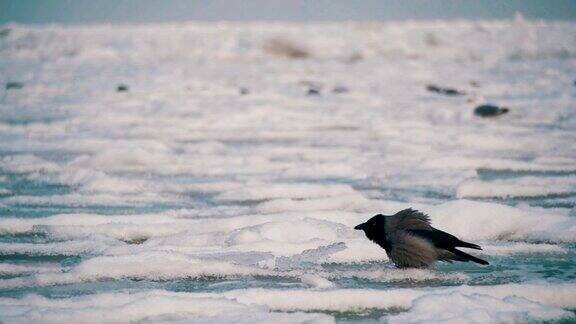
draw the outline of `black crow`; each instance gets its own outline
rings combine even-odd
[[[423,213],[412,209],[405,209],[391,216],[379,214],[373,217],[366,222],[356,226],[355,230],[363,230],[367,238],[384,248],[388,256],[398,268],[424,268],[428,267],[437,260],[449,262],[456,261],[466,262],[471,261],[487,266],[488,262],[456,249],[460,247],[481,250],[481,246],[462,241],[454,236],[431,226],[429,217]]]

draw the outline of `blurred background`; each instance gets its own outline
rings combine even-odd
[[[84,0],[46,0],[41,2],[33,0],[0,0],[0,23],[12,22],[25,23],[132,23],[198,20],[205,21],[239,21],[262,20],[298,21],[317,20],[392,20],[415,19],[495,19],[511,18],[517,11],[528,18],[539,19],[572,20],[576,19],[576,0],[526,0],[492,1],[473,0],[469,1],[445,0],[430,1],[424,0],[370,0],[361,2],[341,0],[320,0],[316,1],[298,0],[291,1],[273,0],[228,1],[224,0],[207,1],[203,0],[171,0],[167,1],[153,0],[102,0],[98,1]]]

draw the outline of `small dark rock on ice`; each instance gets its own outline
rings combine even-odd
[[[316,95],[320,95],[320,90],[316,88],[309,88],[307,92],[308,97],[309,96]]]
[[[118,91],[116,92],[127,92],[129,89],[128,85],[123,84],[119,84],[121,85],[118,85],[116,90]]]
[[[493,117],[501,115],[506,113],[509,112],[509,108],[499,107],[494,105],[486,104],[482,104],[484,105],[477,106],[474,111],[475,116],[486,117]]]
[[[10,28],[0,28],[0,38],[3,38],[9,36],[12,31]]]
[[[335,86],[332,90],[332,92],[338,94],[345,93],[349,92],[349,89],[347,87],[343,86]]]
[[[442,87],[435,85],[427,85],[426,89],[431,92],[442,94],[450,96],[458,96],[465,95],[466,93],[462,91],[452,88]]]
[[[15,82],[11,81],[13,82],[7,82],[5,86],[5,89],[8,90],[22,89],[24,87],[24,83],[20,82]]]

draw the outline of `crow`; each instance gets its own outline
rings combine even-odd
[[[425,214],[409,208],[398,212],[394,215],[390,216],[379,214],[371,218],[364,223],[357,225],[354,229],[363,230],[366,236],[385,250],[388,256],[398,268],[427,268],[437,260],[449,262],[456,261],[467,262],[471,261],[484,265],[490,264],[488,262],[468,254],[457,249],[458,247],[482,250],[478,245],[462,241],[454,236],[431,226],[429,217]]]

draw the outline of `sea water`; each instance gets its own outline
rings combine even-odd
[[[576,321],[576,25],[569,22],[507,21],[449,21],[369,23],[203,23],[77,26],[3,26],[0,38],[0,83],[22,82],[24,87],[0,89],[0,321],[11,322],[279,322],[386,321],[390,322],[477,321]],[[466,263],[438,264],[432,269],[396,270],[381,249],[352,228],[377,213],[392,214],[409,206],[430,214],[433,225],[484,248],[471,253],[491,262],[488,266]],[[474,106],[488,102],[510,108],[510,113],[493,118],[474,117]],[[425,90],[428,84],[456,88],[466,95],[447,96]],[[128,91],[116,91],[119,85],[128,85]]]

